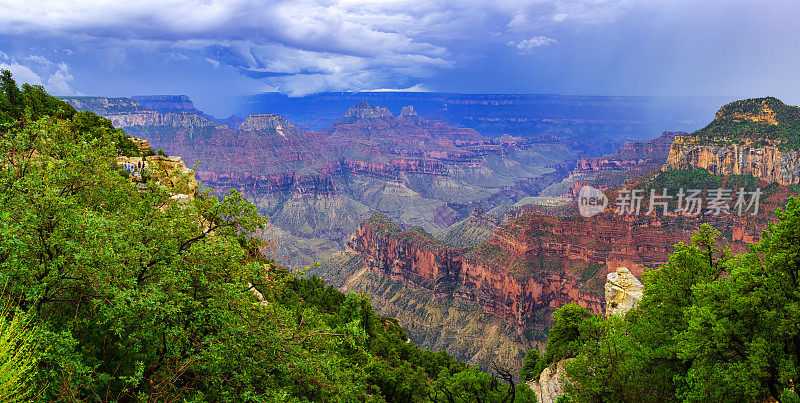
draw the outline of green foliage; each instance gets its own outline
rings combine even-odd
[[[648,190],[655,189],[658,196],[663,188],[667,188],[670,195],[675,195],[678,189],[682,188],[687,189],[714,189],[719,188],[722,182],[722,176],[712,174],[704,169],[698,169],[694,170],[688,170],[660,172],[650,179],[642,184],[641,188]],[[649,192],[644,196],[649,198]]]
[[[24,84],[21,90],[17,85],[9,70],[0,70],[0,124],[12,124],[21,126],[28,122],[34,121],[46,116],[54,116],[64,119],[70,119],[75,113],[75,109],[64,102],[47,94],[41,86]]]
[[[613,402],[643,400],[656,400],[655,390],[649,390],[641,384],[638,378],[642,370],[642,362],[636,355],[636,346],[618,317],[605,320],[597,316],[596,320],[600,327],[599,337],[590,339],[582,346],[580,354],[573,360],[566,364],[566,369],[572,382],[568,383],[566,391],[573,401],[600,401]]]
[[[667,264],[659,269],[646,271],[644,278],[645,298],[622,319],[618,317],[607,319],[583,313],[574,307],[560,313],[550,336],[548,363],[563,357],[576,357],[566,367],[569,378],[566,401],[757,401],[768,400],[793,401],[798,398],[793,388],[800,373],[800,328],[797,319],[800,315],[800,200],[792,198],[784,211],[778,211],[779,223],[772,226],[759,243],[751,247],[751,252],[733,258],[728,250],[717,247],[718,232],[705,225],[701,226],[688,245],[679,243]],[[587,336],[581,328],[591,329]]]
[[[525,355],[522,368],[520,369],[519,376],[523,381],[536,380],[544,369],[544,363],[537,349],[531,349]]]
[[[143,193],[122,173],[114,158],[129,151],[124,134],[114,129],[108,121],[85,111],[62,116],[51,110],[36,120],[19,120],[34,113],[19,106],[25,96],[8,77],[3,82],[3,123],[0,130],[0,282],[7,284],[9,296],[19,304],[21,326],[8,328],[0,321],[0,352],[14,370],[0,373],[1,388],[13,391],[29,381],[44,388],[38,398],[43,401],[74,400],[299,401],[531,401],[531,391],[516,384],[505,368],[494,368],[501,379],[455,361],[447,353],[419,350],[395,319],[377,316],[365,295],[344,295],[316,278],[301,279],[264,258],[265,241],[251,235],[264,229],[265,219],[234,190],[220,201],[205,191],[179,205],[170,200],[175,190],[151,180]],[[39,344],[46,347],[32,373],[33,345],[22,330],[35,328]],[[16,351],[1,347],[12,336]]]
[[[758,143],[764,140],[777,140],[783,142],[782,147],[789,149],[797,149],[800,145],[800,108],[786,105],[776,98],[771,97],[741,100],[733,102],[722,107],[717,116],[709,125],[692,134],[711,143],[724,139],[733,140],[748,139]],[[765,116],[767,111],[771,111],[777,124],[772,124],[765,121],[755,121],[742,117],[747,116]]]
[[[720,398],[742,400],[754,400],[768,397],[778,399],[785,388],[790,388],[800,374],[800,331],[798,324],[800,314],[800,219],[800,200],[794,198],[789,201],[785,211],[778,211],[779,223],[772,226],[761,242],[751,248],[751,253],[741,256],[739,261],[730,268],[728,278],[700,285],[694,289],[698,303],[687,311],[688,329],[679,338],[679,357],[686,359],[693,356],[693,364],[687,375],[688,387],[682,396],[691,400]],[[724,387],[732,383],[738,386],[734,389]]]
[[[13,310],[11,302],[5,299],[0,306],[0,401],[7,402],[18,402],[27,401],[32,398],[39,387],[33,382],[34,370],[41,354],[38,348],[35,331],[31,326],[29,318],[25,313]]]
[[[754,191],[758,186],[759,182],[759,178],[753,176],[747,175],[740,175],[730,174],[726,179],[726,188],[735,190],[737,189],[744,188],[748,191]]]
[[[131,156],[140,156],[139,150],[129,137],[120,130],[115,129],[110,120],[101,117],[91,112],[85,111],[76,112],[74,108],[65,102],[46,93],[42,86],[25,84],[19,88],[8,70],[1,70],[0,75],[0,133],[12,127],[19,129],[47,117],[60,119],[70,122],[73,130],[88,140],[92,140],[101,138],[112,141],[116,146],[118,155]]]
[[[553,314],[553,326],[550,331],[545,354],[543,357],[547,365],[560,361],[561,359],[575,357],[582,345],[592,338],[596,337],[598,322],[595,316],[590,313],[586,308],[581,307],[574,302],[561,307]]]

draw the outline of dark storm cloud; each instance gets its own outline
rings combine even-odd
[[[800,92],[800,84],[791,79],[798,67],[795,45],[800,37],[796,22],[800,12],[794,2],[655,0],[569,0],[449,1],[371,0],[228,1],[156,0],[110,2],[97,0],[54,1],[0,1],[0,49],[6,56],[2,63],[55,88],[86,93],[107,87],[130,93],[164,92],[155,85],[186,88],[181,92],[206,94],[212,100],[243,92],[280,91],[294,96],[323,91],[411,88],[463,92],[545,92],[599,94],[663,94],[766,95],[791,96]],[[91,80],[115,78],[119,81],[101,88]],[[39,56],[51,62],[47,69],[29,58]]]

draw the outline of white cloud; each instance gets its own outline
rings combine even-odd
[[[70,86],[70,82],[74,79],[67,64],[62,62],[56,64],[43,56],[34,54],[16,58],[0,51],[0,70],[7,69],[11,72],[16,82],[20,85],[24,83],[35,85],[43,85],[47,91],[54,95],[74,95],[78,93]]]
[[[15,80],[19,84],[24,83],[28,83],[34,85],[42,85],[43,83],[41,77],[28,67],[20,64],[16,62],[6,63],[0,62],[0,70],[10,70]]]
[[[424,87],[422,83],[419,83],[414,85],[407,88],[383,88],[377,89],[367,90],[364,92],[429,92],[429,90]]]
[[[56,70],[48,77],[45,84],[45,88],[51,93],[57,95],[73,95],[75,92],[68,83],[74,79],[66,63],[60,62],[57,66]]]
[[[513,47],[514,47],[522,52],[530,52],[532,49],[537,48],[542,46],[546,46],[557,42],[557,40],[550,38],[546,36],[535,36],[528,39],[525,39],[517,42],[511,41],[506,44]]]
[[[134,68],[127,59],[126,48],[137,47],[164,52],[167,56],[193,51],[210,51],[208,62],[214,66],[229,65],[251,78],[258,78],[267,85],[292,93],[309,91],[316,87],[334,90],[355,90],[403,87],[469,59],[469,50],[452,51],[478,39],[480,46],[493,46],[514,39],[514,47],[522,52],[556,42],[550,38],[538,36],[518,41],[542,30],[542,25],[581,21],[607,21],[625,10],[633,0],[502,0],[495,2],[480,0],[463,0],[457,3],[441,0],[279,0],[265,2],[258,0],[149,0],[127,1],[85,0],[29,0],[22,2],[0,0],[0,34],[51,36],[67,43],[71,49],[81,49],[81,44],[88,44],[108,53],[99,61],[109,70]]]
[[[204,59],[209,63],[216,69],[220,67],[220,63],[216,60],[209,58]]]

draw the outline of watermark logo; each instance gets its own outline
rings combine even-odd
[[[704,198],[702,189],[679,189],[672,195],[666,187],[660,190],[651,189],[648,195],[644,189],[620,189],[617,193],[613,206],[615,215],[653,215],[659,212],[663,215],[709,216],[736,215],[741,216],[749,212],[752,217],[758,214],[762,192],[760,188],[750,191],[740,188],[736,190],[722,188],[716,189],[708,189]],[[578,206],[580,214],[585,217],[591,217],[605,210],[609,200],[600,190],[588,185],[581,188],[578,197]]]
[[[580,189],[577,201],[580,214],[584,217],[591,217],[596,215],[605,210],[608,204],[608,197],[601,191],[591,186],[585,185]]]

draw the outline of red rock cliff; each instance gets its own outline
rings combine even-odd
[[[410,285],[430,290],[441,296],[452,296],[465,302],[481,306],[484,311],[505,319],[521,328],[531,323],[537,315],[539,310],[557,307],[574,300],[594,312],[602,312],[602,300],[598,296],[581,290],[581,278],[566,270],[544,271],[534,274],[521,274],[483,260],[476,254],[466,254],[460,249],[450,248],[417,229],[402,231],[384,217],[377,216],[363,222],[348,243],[348,250],[360,254],[367,267]],[[519,249],[524,250],[525,246],[520,244]]]

